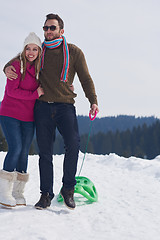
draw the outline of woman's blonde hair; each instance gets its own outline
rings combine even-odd
[[[22,80],[24,80],[26,72],[26,62],[27,62],[25,54],[26,52],[26,50],[27,44],[21,54],[19,54],[21,68]],[[37,58],[32,62],[35,64],[35,77],[38,81],[40,69],[41,53],[41,50],[39,46],[38,47],[38,54]]]

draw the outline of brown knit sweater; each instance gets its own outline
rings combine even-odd
[[[69,52],[69,64],[68,81],[64,82],[60,81],[60,78],[63,65],[63,50],[62,45],[55,49],[46,49],[43,68],[40,73],[39,79],[41,84],[44,91],[44,95],[43,95],[38,99],[47,102],[58,102],[69,103],[73,104],[75,102],[74,99],[77,95],[70,89],[70,86],[73,82],[75,74],[77,73],[86,97],[87,97],[91,105],[96,104],[98,105],[97,101],[97,97],[95,92],[95,88],[91,77],[89,73],[85,58],[83,52],[76,46],[72,44],[68,44]]]

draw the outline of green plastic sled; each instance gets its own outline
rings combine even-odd
[[[98,200],[98,195],[95,187],[92,181],[85,177],[81,176],[77,176],[76,179],[76,183],[74,193],[76,193],[80,194],[86,198],[91,202],[97,202]],[[64,201],[63,200],[63,199],[60,193],[59,194],[57,198],[57,201],[60,202]]]

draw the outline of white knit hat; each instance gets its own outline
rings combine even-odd
[[[33,32],[31,32],[26,38],[24,42],[24,49],[26,45],[31,44],[35,44],[41,48],[42,50],[42,44],[40,38]]]
[[[41,51],[42,49],[42,44],[40,38],[33,32],[31,32],[25,39],[24,44],[24,48],[22,49],[24,49],[26,45],[31,44],[35,44],[40,47]],[[20,71],[22,75],[23,73],[23,66],[22,57],[20,53],[20,59],[21,67]],[[38,79],[38,76],[35,77]]]

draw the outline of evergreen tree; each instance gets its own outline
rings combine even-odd
[[[4,151],[4,152],[8,151],[8,146],[5,138],[2,132],[1,126],[0,128],[0,151]]]

